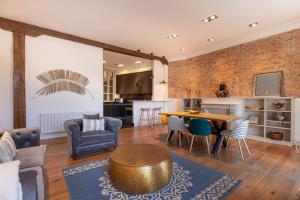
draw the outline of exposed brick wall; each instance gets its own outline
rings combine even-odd
[[[279,71],[283,71],[283,81],[282,90],[283,96],[291,96],[300,97],[300,29],[283,33],[266,38],[242,44],[185,60],[173,62],[169,63],[169,97],[179,98],[198,97],[215,97],[215,92],[218,88],[220,83],[225,83],[230,91],[230,96],[242,97],[247,96],[252,96],[253,92],[254,79],[254,75],[260,73]],[[187,87],[191,88],[191,92],[187,92]],[[197,90],[201,92],[198,95]]]

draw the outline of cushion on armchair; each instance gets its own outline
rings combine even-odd
[[[0,164],[0,199],[3,200],[22,200],[22,192],[21,185],[19,181],[19,169],[20,161],[11,161],[4,163]]]
[[[5,132],[1,138],[0,141],[0,162],[6,162],[11,161],[15,158],[16,154],[16,147],[14,142],[10,134],[11,133]]]

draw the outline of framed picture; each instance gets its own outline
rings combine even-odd
[[[283,72],[281,71],[277,71],[279,72],[275,72],[258,74],[255,75],[254,95],[255,96],[281,96],[281,90],[282,78]]]

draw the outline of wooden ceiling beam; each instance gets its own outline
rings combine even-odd
[[[154,54],[149,54],[143,53],[139,51],[132,50],[104,43],[93,40],[88,39],[73,35],[49,29],[20,22],[0,17],[0,27],[5,30],[13,31],[14,32],[16,31],[20,33],[23,33],[30,36],[36,37],[41,35],[45,35],[58,38],[80,43],[88,45],[97,47],[102,48],[105,50],[123,54],[142,58],[152,60],[158,60],[162,62],[164,64],[168,64],[168,62],[166,58],[153,55]]]

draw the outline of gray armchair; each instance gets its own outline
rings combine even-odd
[[[69,120],[64,123],[64,127],[68,135],[68,141],[69,151],[72,157],[76,159],[78,157],[82,155],[93,153],[101,151],[112,148],[116,148],[118,145],[118,139],[119,131],[122,125],[122,121],[120,119],[109,117],[104,117],[105,121],[105,130],[86,132],[82,132],[83,120],[81,119],[73,120]]]
[[[19,175],[20,177],[20,181],[22,188],[23,200],[42,200],[46,199],[47,188],[44,183],[45,179],[44,168],[44,155],[46,146],[42,145],[40,147],[40,130],[36,128],[25,128],[19,129],[8,130],[12,137],[16,146],[17,150],[15,160],[19,160],[21,162]],[[4,133],[1,132],[0,131],[0,139]]]

